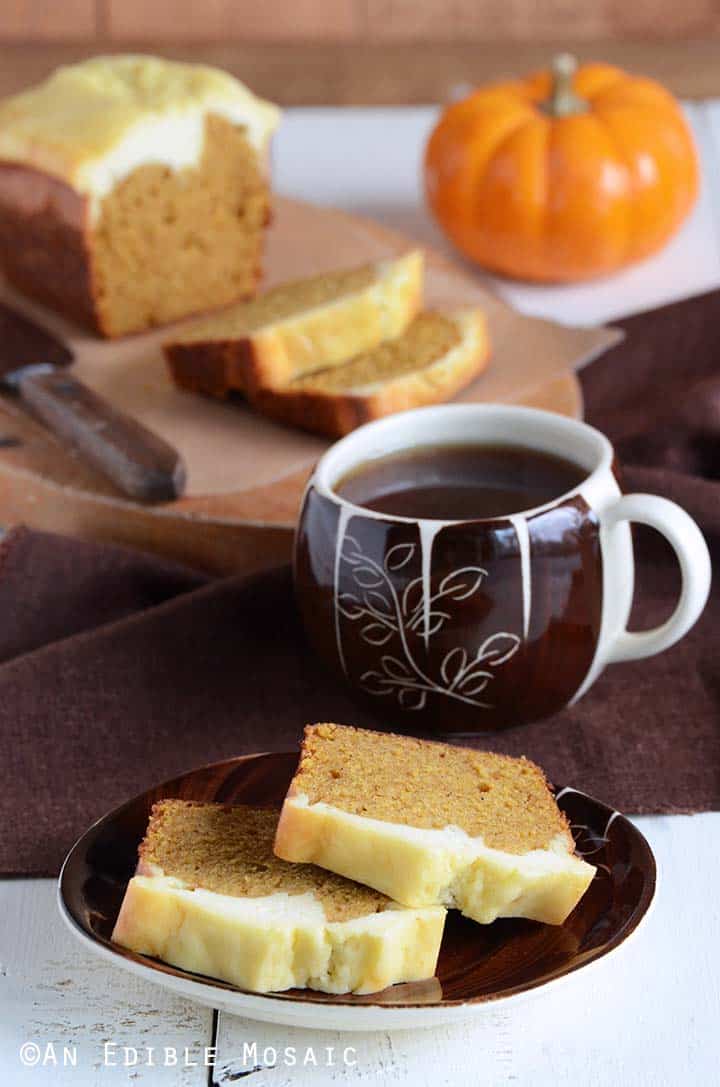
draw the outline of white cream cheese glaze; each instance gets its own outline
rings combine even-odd
[[[60,68],[40,85],[0,102],[0,160],[22,163],[62,179],[77,191],[99,201],[140,165],[159,164],[177,170],[197,164],[203,154],[205,118],[212,113],[244,128],[249,142],[263,159],[269,139],[280,119],[279,108],[255,96],[244,84],[225,72],[205,66],[178,63],[148,56],[127,55],[96,58],[73,66]]]
[[[280,991],[290,988],[309,988],[334,994],[376,992],[398,982],[422,980],[434,975],[444,925],[445,910],[438,906],[419,909],[392,908],[343,922],[328,922],[321,901],[312,893],[293,895],[277,893],[261,897],[236,897],[190,887],[179,879],[156,874],[134,876],[129,883],[111,939],[132,951],[156,957],[188,971],[218,978],[245,989],[260,992]]]
[[[522,917],[554,924],[562,923],[585,892],[595,873],[595,868],[573,854],[567,838],[559,833],[546,847],[518,855],[489,847],[479,837],[471,837],[458,827],[424,829],[353,814],[322,802],[310,804],[306,795],[298,794],[285,799],[277,832],[275,853],[284,860],[313,863],[378,890],[409,907],[441,906],[458,908],[465,915],[481,923],[489,923],[500,917]]]

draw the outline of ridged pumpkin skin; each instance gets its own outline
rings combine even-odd
[[[552,76],[547,71],[521,81],[488,86],[446,109],[427,143],[425,162],[426,197],[439,224],[461,252],[488,269],[512,277],[541,282],[577,281],[610,273],[657,251],[678,228],[696,201],[699,175],[698,160],[690,131],[674,98],[655,81],[631,76],[609,65],[589,64],[578,68],[572,83],[573,93],[583,100],[587,111],[566,116],[552,116],[544,107],[551,95]]]

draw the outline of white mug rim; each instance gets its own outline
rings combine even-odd
[[[363,425],[333,444],[317,463],[309,485],[319,494],[357,516],[399,523],[473,524],[506,522],[513,517],[531,517],[563,504],[577,495],[595,491],[608,471],[612,472],[614,453],[611,443],[603,433],[583,421],[536,408],[503,404],[452,404],[420,408],[398,413]],[[589,451],[594,448],[595,463],[574,487],[546,503],[505,515],[473,518],[421,518],[378,512],[357,504],[341,495],[335,488],[337,482],[355,468],[380,456],[411,449],[413,445],[425,446],[454,444],[452,441],[433,439],[392,443],[391,436],[397,432],[421,429],[431,430],[444,422],[474,423],[491,420],[512,426],[519,424],[531,429],[546,428],[568,438],[580,436]],[[512,439],[494,444],[521,445],[538,449],[534,442],[523,443],[511,429]],[[455,444],[482,444],[483,439],[470,437],[466,433],[458,435]],[[384,444],[388,439],[389,447],[373,455],[366,451]],[[564,453],[570,461],[578,464],[578,458]],[[367,450],[352,456],[352,449]],[[562,447],[554,451],[560,455],[564,454]]]

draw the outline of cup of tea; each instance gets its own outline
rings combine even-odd
[[[587,424],[547,412],[510,405],[442,405],[407,412],[365,425],[335,444],[319,461],[307,489],[295,540],[294,573],[297,599],[307,633],[318,652],[390,724],[445,733],[493,730],[541,719],[580,699],[608,664],[651,656],[668,648],[688,631],[701,614],[709,592],[711,571],[708,549],[696,523],[679,506],[657,495],[620,493],[611,442]],[[677,553],[683,586],[673,615],[657,628],[642,632],[627,631],[635,579],[630,523],[648,524],[663,534]]]

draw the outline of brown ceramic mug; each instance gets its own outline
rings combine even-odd
[[[505,405],[449,405],[411,411],[363,426],[333,446],[320,460],[307,489],[296,536],[294,584],[305,627],[316,649],[390,725],[441,732],[469,732],[497,729],[546,717],[580,698],[608,663],[650,656],[672,645],[694,624],[703,609],[710,587],[710,558],[697,524],[675,504],[654,495],[622,495],[614,471],[612,446],[600,432],[582,423],[547,412]],[[568,458],[587,473],[576,487],[544,505],[507,516],[460,521],[428,520],[387,515],[354,504],[336,492],[335,485],[353,470],[377,458],[423,446],[511,443]],[[677,554],[683,579],[680,598],[672,617],[651,632],[626,631],[633,594],[632,520],[649,525],[665,535]]]

